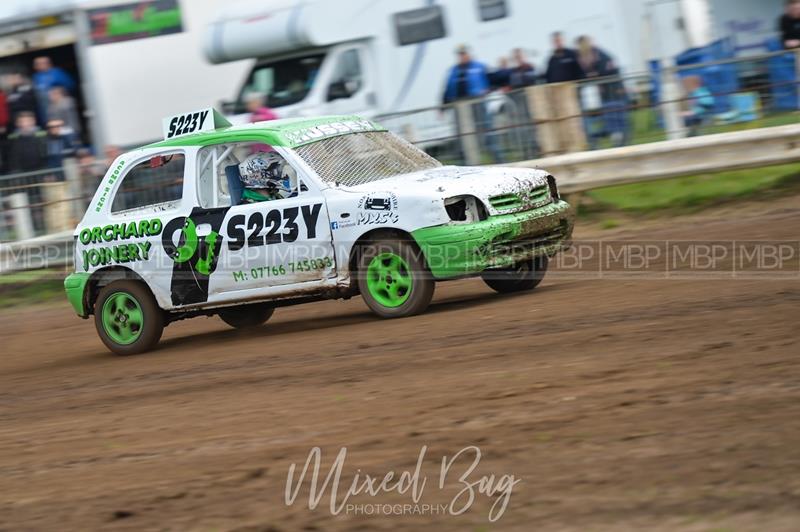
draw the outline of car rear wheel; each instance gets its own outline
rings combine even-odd
[[[482,277],[485,283],[491,288],[497,292],[502,293],[511,293],[531,290],[535,288],[541,283],[545,276],[548,267],[549,261],[548,257],[544,256],[517,264],[510,268],[504,269],[489,270],[483,273]]]
[[[130,280],[119,280],[111,283],[101,290],[95,304],[95,323],[98,334],[107,348],[117,355],[134,355],[148,351],[154,347],[160,339],[164,329],[164,314],[147,287],[141,282]]]
[[[227,324],[232,327],[238,329],[244,329],[257,327],[263,325],[274,314],[274,307],[264,304],[259,304],[255,305],[249,305],[222,309],[219,313],[220,318]]]
[[[424,312],[430,304],[435,288],[435,282],[418,248],[407,242],[392,240],[378,242],[365,246],[361,250],[358,273],[358,283],[361,295],[368,306],[374,313],[383,318],[400,318],[414,315]]]

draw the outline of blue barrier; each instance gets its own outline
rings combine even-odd
[[[772,107],[776,110],[796,110],[799,106],[797,78],[796,53],[788,51],[786,54],[772,57],[767,60],[773,102]],[[769,51],[778,51],[784,48],[779,38],[774,38],[767,41],[767,47]]]

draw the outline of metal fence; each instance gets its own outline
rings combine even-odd
[[[82,216],[105,172],[106,168],[105,163],[94,163],[87,165],[79,165],[70,158],[59,168],[0,176],[0,242],[12,242],[65,231],[72,230]]]
[[[565,153],[630,145],[752,128],[789,124],[799,121],[798,72],[800,68],[800,53],[793,51],[780,51],[758,56],[668,67],[653,62],[650,72],[548,85],[537,85],[518,90],[496,91],[484,98],[439,107],[377,117],[378,121],[447,163],[464,164],[508,163]]]

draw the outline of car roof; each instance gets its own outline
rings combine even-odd
[[[151,144],[143,148],[151,148],[199,146],[205,146],[229,142],[263,142],[272,146],[295,147],[335,136],[356,133],[356,131],[331,133],[315,138],[301,139],[303,132],[314,128],[333,124],[362,123],[369,123],[372,127],[367,131],[386,131],[386,129],[370,121],[355,115],[342,115],[310,118],[293,118],[259,122],[243,125],[225,127],[211,131],[187,135],[172,139]]]

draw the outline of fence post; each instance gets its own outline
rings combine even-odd
[[[534,121],[537,140],[542,156],[547,156],[555,154],[560,151],[560,144],[557,126],[555,121],[554,108],[550,103],[549,94],[549,90],[547,85],[535,85],[525,89],[526,96],[528,100],[528,106],[532,121]]]
[[[68,188],[69,184],[65,182],[53,182],[40,185],[45,188],[43,196],[46,204],[44,208],[46,230],[50,233],[58,232],[68,230],[72,228],[72,217],[70,211],[70,205],[68,205]]]
[[[29,206],[28,196],[26,192],[19,192],[8,196],[7,198],[11,211],[13,220],[15,235],[15,240],[26,240],[35,237],[31,213]]]
[[[540,85],[529,87],[526,90],[530,112],[536,126],[537,139],[543,156],[569,152],[586,151],[587,143],[586,136],[583,125],[582,114],[577,84],[573,83],[558,83],[556,84]]]
[[[662,70],[662,77],[661,81],[662,89],[662,103],[661,107],[668,140],[673,140],[687,137],[687,130],[681,115],[681,106],[679,101],[682,95],[676,79],[677,72],[674,66],[670,64],[666,64]]]
[[[83,193],[83,185],[81,181],[79,164],[75,158],[65,158],[62,164],[65,180],[67,184],[67,190],[68,198],[70,198],[71,208],[69,209],[71,218],[71,225],[76,225],[83,215],[83,201],[77,199],[82,197]]]
[[[587,141],[583,118],[578,85],[573,82],[553,84],[550,89],[554,92],[559,121],[559,126],[562,148],[566,153],[585,151],[587,147]]]
[[[477,166],[481,164],[481,152],[479,138],[479,134],[474,117],[473,108],[474,101],[460,101],[455,104],[461,147],[465,160],[466,165],[471,166]]]

